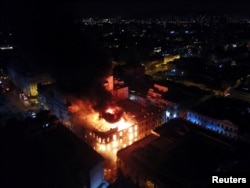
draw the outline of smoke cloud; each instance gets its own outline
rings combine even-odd
[[[90,28],[89,31],[82,32],[81,24],[76,22],[76,16],[72,10],[67,7],[67,11],[62,11],[57,7],[42,7],[37,6],[32,9],[27,9],[20,10],[20,18],[18,18],[21,23],[16,25],[17,37],[22,45],[23,49],[40,60],[34,63],[40,63],[45,64],[56,79],[56,87],[66,95],[80,99],[88,100],[93,104],[93,108],[97,111],[104,109],[112,99],[111,93],[106,90],[103,85],[106,77],[112,73],[113,66],[112,63],[112,56],[110,52],[103,48],[101,32]]]
[[[81,29],[78,25],[73,25],[71,21],[68,25],[63,24],[60,30],[63,31],[58,37],[57,35],[57,40],[60,45],[55,47],[56,54],[55,61],[57,62],[55,67],[56,83],[57,88],[62,92],[67,95],[81,99],[87,100],[91,102],[94,110],[99,111],[103,111],[112,100],[112,94],[104,88],[104,83],[107,77],[112,74],[113,68],[112,57],[111,53],[102,47],[102,43],[101,37],[93,37],[91,31],[84,34],[80,33]]]
[[[112,74],[113,69],[112,58],[111,54],[100,46],[99,41],[92,40],[91,37],[78,35],[78,40],[74,43],[71,42],[70,46],[67,46],[68,43],[61,45],[65,47],[60,50],[62,52],[57,55],[58,66],[55,67],[56,83],[57,88],[62,92],[68,95],[81,99],[89,100],[93,104],[93,108],[97,111],[102,111],[112,100],[112,94],[104,88],[104,83],[107,77]],[[77,36],[77,32],[73,30],[68,33],[61,38],[69,38],[73,35],[75,37]]]

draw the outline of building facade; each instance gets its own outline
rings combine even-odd
[[[117,156],[117,165],[118,171],[123,177],[132,182],[139,187],[148,188],[155,188],[176,187],[180,188],[195,187],[204,187],[205,183],[209,183],[211,176],[207,176],[207,172],[211,172],[218,168],[218,166],[222,161],[220,154],[222,154],[221,148],[218,145],[225,147],[224,143],[212,138],[196,130],[194,126],[185,120],[178,118],[171,120],[164,125],[156,129],[154,134],[152,134],[140,140],[125,148],[118,151]]]
[[[238,126],[235,125],[231,122],[227,120],[222,120],[214,119],[210,117],[188,110],[186,115],[186,119],[196,125],[206,129],[210,130],[219,134],[226,137],[233,139],[237,139],[238,137]]]
[[[69,111],[68,110],[68,106],[70,105],[70,101],[67,100],[65,96],[64,96],[57,90],[53,84],[49,85],[41,85],[41,83],[38,87],[39,94],[38,99],[39,103],[42,108],[46,110],[50,110],[55,116],[59,118],[59,119],[63,124],[64,125],[72,131],[73,129],[73,125],[71,119],[71,115]]]
[[[48,85],[54,82],[54,81],[51,75],[44,70],[32,65],[35,63],[14,62],[8,66],[8,72],[9,78],[24,94],[28,96],[31,101],[37,103],[38,92],[37,88],[38,84]]]

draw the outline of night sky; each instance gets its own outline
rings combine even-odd
[[[25,0],[21,1],[15,0],[2,0],[0,3],[0,9],[1,25],[4,23],[10,24],[14,31],[18,33],[23,40],[32,39],[36,32],[44,33],[45,36],[49,31],[44,29],[44,27],[52,30],[65,30],[59,27],[69,27],[67,24],[70,19],[89,17],[101,17],[103,18],[121,16],[131,18],[154,18],[161,17],[165,15],[184,14],[218,14],[241,14],[250,16],[250,9],[247,2],[243,2],[243,0],[232,1],[228,0],[205,0],[201,1],[195,0],[167,0],[163,1],[155,0],[137,0],[131,1],[119,0],[115,1],[85,0],[65,0],[61,1],[57,0]]]
[[[2,0],[0,6],[0,14],[2,23],[10,24],[15,36],[22,46],[22,50],[36,57],[43,63],[54,66],[60,87],[69,92],[77,92],[81,95],[84,88],[90,88],[97,79],[102,78],[107,75],[110,70],[111,55],[100,47],[97,36],[92,35],[86,36],[82,36],[78,27],[72,24],[75,18],[94,17],[112,17],[121,16],[131,18],[152,18],[161,17],[165,15],[184,14],[206,14],[204,13],[219,14],[227,13],[234,14],[249,14],[247,3],[243,3],[239,0],[234,2],[223,0],[218,1],[212,0],[199,1],[195,0],[182,0],[150,1],[144,0],[126,1],[122,0],[114,1],[106,1],[66,0],[62,1],[56,0],[41,0],[37,1],[27,0],[22,1],[12,0]],[[88,79],[79,79],[88,76]],[[79,38],[83,39],[80,42]]]
[[[79,13],[83,10],[85,11],[85,15],[89,15],[98,16],[98,15],[105,16],[114,16],[121,15],[119,16],[138,17],[156,17],[169,14],[194,13],[214,13],[218,14],[225,13],[249,13],[249,9],[246,3],[242,3],[241,1],[236,1],[232,2],[223,0],[218,1],[212,0],[205,0],[200,1],[196,0],[179,0],[151,1],[142,1],[144,0],[138,1],[139,0],[131,2],[127,1],[104,2],[98,3],[93,2],[91,3],[78,3],[80,4],[84,4],[87,9],[85,9],[79,6]]]
[[[131,1],[119,0],[115,1],[81,0],[65,0],[61,1],[57,0],[43,0],[35,0],[37,1],[27,0],[20,1],[14,0],[2,0],[2,10],[4,14],[8,14],[12,17],[20,16],[27,14],[43,14],[52,13],[55,15],[61,12],[70,12],[77,15],[89,17],[90,16],[99,16],[106,17],[113,16],[123,16],[142,17],[163,15],[167,13],[186,12],[196,12],[200,13],[204,12],[219,13],[217,14],[224,13],[249,14],[249,3],[245,1],[241,0],[236,1],[228,0],[179,0],[137,0]]]
[[[225,13],[230,14],[240,14],[250,16],[250,4],[242,0],[233,1],[231,0],[201,0],[203,1],[195,0],[161,0],[163,1],[155,0],[137,0],[131,1],[119,0],[115,1],[85,0],[65,0],[61,1],[57,0],[25,0],[21,1],[15,0],[2,0],[0,3],[0,11],[1,21],[11,23],[14,28],[23,30],[28,26],[32,26],[35,21],[49,22],[54,24],[56,20],[64,21],[68,16],[81,18],[88,17],[101,17],[103,18],[121,16],[131,18],[154,18],[161,17],[165,15],[184,14],[218,14],[220,15]],[[32,28],[30,32],[32,33]]]

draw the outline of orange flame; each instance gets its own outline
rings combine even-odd
[[[76,105],[72,105],[68,107],[68,109],[71,113],[75,113],[79,111],[80,109],[80,107]]]
[[[115,112],[113,111],[115,110],[110,107],[104,111],[107,113],[114,114]]]
[[[105,132],[116,128],[119,130],[121,130],[125,129],[133,124],[134,124],[133,118],[129,116],[129,114],[124,113],[118,121],[113,123],[110,123],[103,118],[101,117],[99,112],[94,111],[89,101],[79,100],[73,100],[71,106],[67,107],[69,111],[74,114],[75,120],[77,120],[78,124],[81,125],[88,126],[89,128],[97,130],[101,132]],[[113,115],[117,113],[121,108],[112,104],[104,111]]]

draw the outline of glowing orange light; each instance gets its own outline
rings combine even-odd
[[[92,136],[94,149],[101,153],[104,156],[112,160],[112,161],[116,161],[116,154],[118,150],[132,144],[136,139],[137,141],[139,127],[136,124],[135,120],[132,115],[124,112],[122,108],[113,104],[112,104],[104,110],[102,112],[98,112],[93,109],[93,105],[90,101],[76,100],[72,102],[70,108],[69,106],[69,111],[74,114],[75,123],[81,125],[86,126],[90,131],[88,138]],[[111,131],[108,137],[103,137],[99,135],[99,132],[103,132],[103,133]]]
[[[117,141],[113,141],[113,148],[117,148],[118,146],[118,142]]]
[[[105,144],[101,144],[100,147],[101,150],[104,151],[106,150],[106,145]]]
[[[132,140],[133,138],[133,133],[129,133],[129,140]]]
[[[76,105],[72,105],[68,107],[68,108],[71,113],[75,113],[79,111],[80,109],[80,107]]]
[[[108,108],[108,110],[107,108],[105,112],[107,113],[114,114],[114,109],[110,108]]]

